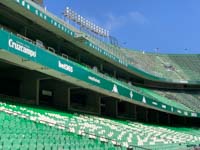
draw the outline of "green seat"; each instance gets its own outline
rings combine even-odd
[[[29,146],[27,145],[23,145],[19,148],[22,150],[29,150]]]
[[[29,120],[31,118],[23,119],[19,116],[15,116],[8,114],[5,112],[1,112],[0,115],[3,120],[4,121],[0,121],[0,146],[3,148],[5,146],[6,149],[11,149],[14,147],[26,150],[26,149],[41,150],[56,150],[60,149],[81,150],[92,150],[96,149],[101,150],[109,150],[120,149],[125,150],[128,145],[132,144],[138,146],[149,147],[159,149],[163,149],[163,147],[170,147],[170,149],[174,149],[174,147],[182,149],[186,147],[186,145],[179,146],[177,143],[182,140],[184,144],[184,142],[189,144],[198,143],[200,142],[200,130],[196,129],[188,128],[179,128],[165,127],[145,124],[134,122],[115,120],[102,118],[88,115],[82,115],[66,113],[61,113],[56,110],[48,110],[40,108],[33,108],[22,106],[16,105],[16,109],[11,107],[7,103],[6,107],[13,111],[17,111],[22,114],[25,114],[30,111],[36,112],[28,115],[40,118],[42,117],[46,118],[49,117],[49,118],[57,120],[62,123],[66,128],[65,130],[61,130],[56,127],[58,126],[50,127],[45,124],[36,121],[36,122]],[[74,133],[67,132],[68,126],[73,127],[74,124],[76,126],[73,131]],[[78,136],[80,129],[83,130],[86,134],[82,136]],[[115,147],[113,144],[121,145],[123,147]],[[9,143],[8,146],[3,143]],[[99,137],[100,134],[103,137]],[[107,141],[105,142],[99,142],[101,141]],[[112,140],[109,139],[110,136]],[[172,137],[169,139],[167,138]]]
[[[51,150],[52,146],[50,145],[44,145],[44,150]]]
[[[37,144],[37,145],[36,149],[39,150],[44,150],[44,146],[41,144]]]

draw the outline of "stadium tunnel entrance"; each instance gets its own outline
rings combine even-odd
[[[6,60],[0,60],[0,91],[0,95],[6,97],[12,101],[15,101],[21,103],[46,106],[54,107],[67,110],[68,106],[68,102],[69,98],[68,91],[69,87],[73,87],[75,86],[69,83],[65,82],[64,82],[54,77],[41,73],[37,71],[31,70],[27,68],[22,67],[13,63],[5,61]],[[41,68],[44,69],[46,68]]]
[[[69,89],[70,98],[69,101],[69,110],[81,112],[87,112],[85,113],[95,114],[99,115],[100,113],[100,108],[99,106],[100,102],[100,98],[101,94],[97,93],[87,89],[79,87],[73,87]]]
[[[0,93],[1,95],[5,95],[13,97],[13,99],[17,100],[20,102],[32,104],[36,104],[37,94],[37,87],[38,89],[37,80],[38,78],[42,78],[46,77],[45,75],[40,73],[17,66],[11,63],[5,62],[7,61],[1,61],[0,59],[0,82],[1,84],[0,89]]]
[[[166,113],[155,110],[148,108],[143,107],[135,104],[123,101],[118,101],[117,106],[118,104],[118,117],[124,119],[132,120],[135,121],[148,122],[146,123],[161,124],[170,125],[170,115]]]
[[[72,84],[64,82],[60,80],[52,78],[40,78],[42,79],[38,79],[39,85],[39,96],[37,104],[41,105],[45,105],[55,107],[60,109],[65,110],[68,108],[68,102],[70,97],[69,92],[69,88],[73,86]]]
[[[101,115],[107,116],[110,117],[117,117],[118,112],[117,105],[118,100],[115,98],[110,97],[106,96],[102,96],[101,98],[100,105],[101,111]]]
[[[133,104],[123,101],[118,101],[117,105],[118,113],[118,117],[121,118],[133,120],[136,120],[137,116],[136,118],[137,113],[136,106],[137,105]]]

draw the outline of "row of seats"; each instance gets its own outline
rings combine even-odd
[[[66,132],[60,129],[43,124],[35,122],[16,116],[2,112],[0,114],[0,149],[9,150],[22,150],[20,149],[27,150],[59,150],[57,149],[64,150],[90,150],[97,149],[108,150],[123,149],[120,147],[115,147],[110,143],[101,143],[101,142],[97,140],[93,140],[86,137],[80,136]]]
[[[189,107],[187,106],[189,105],[186,105],[177,101],[172,97],[167,97],[167,93],[166,92],[162,92],[158,90],[153,90],[144,88],[140,88],[141,90],[142,91],[147,94],[149,95],[149,97],[155,98],[157,100],[161,102],[177,108],[188,111],[195,111]],[[180,93],[175,93],[178,94]],[[186,99],[185,97],[184,99]]]
[[[155,90],[151,92],[154,92],[162,96],[162,97],[166,97],[167,99],[171,99],[171,103],[172,101],[174,102],[182,104],[188,108],[190,108],[192,111],[199,112],[200,106],[200,92],[198,91],[194,92],[186,91],[171,91],[170,91]]]
[[[132,65],[137,67],[144,71],[159,77],[166,78],[174,80],[197,80],[198,82],[199,78],[200,72],[199,73],[200,68],[198,64],[200,63],[200,55],[173,55],[150,53],[144,53],[137,51],[133,51],[125,49],[126,53],[130,57]]]
[[[177,56],[171,55],[173,56],[170,56],[171,61],[178,65],[184,72],[188,78],[193,79],[199,80],[200,72],[200,66],[196,64],[199,64],[200,60],[200,56],[198,55],[189,55]]]
[[[23,106],[11,104],[4,102],[0,102],[0,111],[4,112],[19,118],[24,118],[28,120],[32,121],[36,123],[46,124],[52,128],[56,128],[55,130],[61,129],[61,135],[64,132],[68,132],[88,138],[97,140],[103,142],[108,143],[108,147],[112,147],[114,143],[114,145],[118,145],[124,148],[139,146],[145,148],[149,148],[150,146],[154,150],[154,146],[158,149],[165,146],[168,147],[186,147],[185,143],[190,144],[200,144],[200,130],[196,129],[188,128],[180,128],[180,129],[168,127],[163,127],[151,125],[144,124],[135,122],[123,121],[113,120],[94,116],[88,115],[75,114],[60,112],[56,110],[47,109],[34,107]],[[68,143],[66,139],[62,136],[56,137],[57,133],[53,139],[51,139],[51,132],[45,138],[50,138],[49,140],[54,140],[58,138],[60,142],[61,140],[66,144]],[[17,128],[21,126],[22,130],[19,131],[23,133],[29,133],[29,137],[36,139],[37,136],[34,134],[35,132],[23,130],[23,126],[19,125]],[[9,125],[6,122],[6,120],[4,124]],[[44,142],[42,139],[42,145]],[[87,141],[86,139],[82,141]],[[6,131],[9,133],[9,130]]]

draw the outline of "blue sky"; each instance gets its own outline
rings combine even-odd
[[[68,6],[75,11],[86,18],[92,21],[98,25],[103,27],[109,30],[111,35],[117,38],[120,44],[124,47],[137,50],[142,50],[150,52],[155,52],[155,49],[159,47],[158,52],[163,53],[200,53],[200,0],[56,0],[44,0],[46,6],[48,10],[52,12],[58,16],[62,17],[62,13],[65,9],[66,6]]]

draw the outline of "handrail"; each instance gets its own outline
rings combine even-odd
[[[17,102],[21,102],[19,101],[23,102],[34,101],[34,100],[27,99],[19,97],[11,96],[10,96],[3,94],[0,93],[0,98],[4,98],[12,100],[16,100]]]

